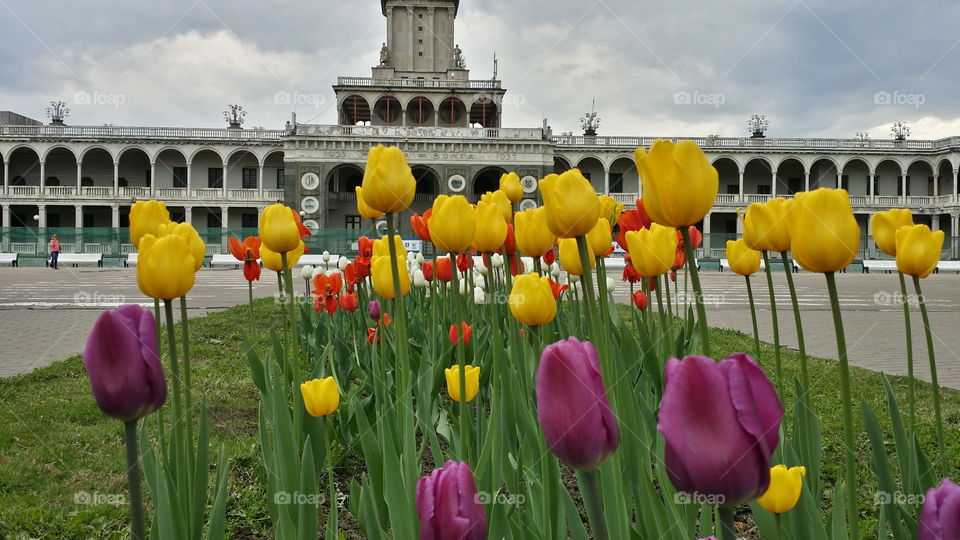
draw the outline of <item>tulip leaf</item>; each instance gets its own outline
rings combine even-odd
[[[879,493],[889,498],[894,498],[896,494],[901,493],[898,489],[890,467],[882,432],[874,412],[866,401],[862,400],[861,406],[863,411],[865,425],[872,449],[872,465],[878,485]],[[894,500],[881,501],[881,512],[886,513],[893,537],[897,540],[908,538],[899,517],[900,504]]]
[[[297,528],[300,540],[317,540],[317,505],[313,502],[318,495],[318,488],[311,437],[307,436],[303,447],[300,471],[299,487],[296,494],[307,499],[301,500],[292,500],[288,502],[297,509]],[[337,501],[326,501],[332,505]]]
[[[846,487],[843,480],[839,480],[835,488],[833,506],[831,518],[831,540],[850,540],[849,538],[846,520]]]
[[[906,433],[896,398],[886,376],[883,376],[883,382],[886,396],[897,456],[904,492],[917,494],[922,493],[917,466],[917,459],[914,446]],[[911,509],[915,512],[919,509],[919,504],[913,504]]]
[[[211,510],[207,534],[207,540],[224,540],[225,524],[226,502],[228,494],[227,487],[228,471],[227,452],[223,447],[218,464],[217,471],[217,487],[215,493],[213,506]]]

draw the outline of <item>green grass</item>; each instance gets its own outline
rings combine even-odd
[[[81,360],[74,357],[25,375],[0,380],[0,537],[57,538],[117,538],[126,534],[127,506],[75,504],[74,497],[79,491],[108,497],[125,494],[126,480],[123,461],[122,423],[104,416],[95,405]],[[275,306],[268,300],[259,302],[252,317],[246,305],[191,321],[195,395],[204,395],[210,406],[211,437],[214,456],[223,445],[231,458],[228,511],[228,538],[271,538],[263,471],[259,459],[256,412],[259,400],[241,350],[241,334],[255,328],[255,345],[264,348],[267,337],[265,330],[275,319]],[[837,362],[811,359],[812,402],[820,420],[824,439],[824,475],[829,486],[842,474],[841,424]],[[888,435],[889,431],[881,374],[852,367],[852,381],[856,399],[864,398],[874,407]],[[960,461],[960,393],[944,390],[943,408],[948,438],[950,473],[956,478]],[[870,449],[858,411],[857,425],[861,507],[865,521],[873,516],[872,475],[869,470]],[[930,385],[918,384],[918,430],[928,455],[932,456],[934,440]],[[712,330],[713,348],[720,357],[735,352],[753,350],[752,338],[736,331]],[[783,372],[788,381],[799,375],[799,359],[795,351],[783,350]],[[906,379],[890,378],[906,416]],[[761,362],[772,373],[773,347],[764,344]],[[792,409],[792,391],[782,397],[788,409]]]

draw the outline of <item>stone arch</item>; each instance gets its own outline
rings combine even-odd
[[[46,186],[75,185],[77,181],[78,157],[74,150],[64,145],[56,145],[47,149],[43,157],[46,178],[44,180],[42,185]]]
[[[772,182],[773,166],[770,160],[762,156],[754,156],[747,161],[743,167],[744,181],[744,194],[768,194],[772,193]]]
[[[353,94],[344,98],[340,106],[340,120],[342,125],[368,125],[372,119],[371,107],[369,101],[364,97],[358,94]]]
[[[7,181],[9,185],[33,185],[38,186],[41,184],[40,177],[40,170],[41,154],[35,147],[28,145],[19,145],[10,149],[5,157],[9,172],[10,177]]]
[[[953,193],[953,189],[955,178],[955,174],[953,164],[950,159],[944,158],[939,161],[937,166],[938,184],[937,195],[948,195]]]
[[[570,162],[567,158],[560,156],[554,156],[554,167],[553,172],[556,174],[560,174],[569,170],[573,168]]]
[[[85,160],[86,156],[91,152],[100,150],[104,152],[110,156],[111,161],[116,162],[119,154],[115,155],[109,149],[102,145],[92,145],[82,150],[79,155],[78,158],[81,163]]]
[[[398,99],[392,95],[384,95],[379,98],[375,104],[374,109],[374,125],[386,125],[390,126],[395,125],[402,124],[404,112],[403,107]]]
[[[361,185],[363,180],[364,170],[360,165],[354,164],[346,163],[335,166],[328,174],[326,179],[329,193],[355,193],[355,188]]]
[[[471,126],[476,125],[485,128],[492,128],[499,127],[499,108],[494,100],[486,96],[482,96],[475,101],[471,106],[469,122]]]
[[[75,150],[65,145],[58,144],[48,147],[43,153],[41,160],[44,162],[46,162],[49,155],[57,151],[62,150],[67,152],[72,155],[75,161],[79,159],[78,155]]]
[[[583,175],[591,184],[597,193],[603,193],[604,188],[606,165],[600,157],[591,155],[581,158],[578,162],[575,168],[580,170]]]
[[[636,163],[632,157],[622,156],[614,159],[610,166],[610,193],[640,193],[641,189]]]
[[[836,188],[836,179],[841,170],[836,160],[829,157],[823,156],[815,159],[810,165],[809,186],[810,190],[827,187],[832,188]]]
[[[740,188],[740,167],[738,162],[731,156],[720,156],[713,160],[712,165],[717,170],[719,179],[719,194],[739,194]]]
[[[475,175],[473,179],[471,192],[474,196],[474,200],[479,200],[480,195],[490,191],[494,191],[498,189],[501,176],[507,172],[504,168],[497,166],[490,166],[482,169]]]
[[[440,188],[440,175],[436,170],[429,166],[423,165],[414,165],[411,169],[413,175],[416,182],[416,193],[419,195],[438,195]]]
[[[187,158],[188,162],[193,163],[198,155],[204,152],[211,152],[218,156],[222,164],[224,156],[220,151],[208,146],[204,146],[195,149]]]
[[[85,187],[100,186],[100,187],[113,186],[114,166],[118,159],[122,160],[123,155],[115,156],[104,148],[100,147],[92,147],[81,153],[81,187]]]
[[[805,178],[807,171],[806,167],[802,161],[796,157],[788,157],[781,160],[777,165],[777,184],[775,192],[778,195],[787,194],[791,195],[804,190]]]
[[[868,195],[870,191],[870,176],[872,172],[870,165],[865,159],[859,158],[851,158],[846,161],[841,170],[841,180],[840,185],[847,190],[850,194],[855,196],[862,195]],[[831,183],[824,179],[825,184],[820,187],[836,187],[836,179],[834,178]],[[876,182],[873,187],[876,188]]]
[[[239,148],[230,152],[226,158],[226,169],[224,173],[227,188],[258,189],[260,180],[259,174],[259,170],[261,163],[260,159],[253,150],[246,148]]]
[[[438,125],[445,127],[466,127],[468,122],[467,112],[466,107],[462,100],[454,96],[451,96],[444,99],[438,107]]]
[[[415,96],[408,101],[404,107],[406,113],[408,125],[417,126],[426,126],[433,125],[435,118],[435,107],[432,101],[424,96]]]
[[[904,194],[908,196],[932,196],[934,191],[932,184],[935,171],[933,164],[928,160],[921,158],[916,158],[906,167],[906,191]]]
[[[902,195],[902,177],[905,173],[902,163],[898,160],[893,158],[885,158],[877,162],[873,170],[875,177],[875,184],[877,188],[875,195],[890,196],[897,196]]]

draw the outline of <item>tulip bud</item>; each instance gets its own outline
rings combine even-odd
[[[647,195],[644,199],[645,209],[654,222],[674,228],[693,225],[701,221],[714,205],[719,189],[718,173],[701,149],[692,141],[673,142],[666,140],[657,140],[648,153],[642,147],[636,150],[635,159],[642,186],[642,192]]]
[[[381,308],[379,300],[373,300],[369,302],[368,311],[370,318],[375,320],[379,320],[381,315]]]
[[[82,356],[97,404],[106,415],[125,421],[137,420],[158,409],[165,401],[167,389],[158,352],[155,321],[151,312],[136,305],[124,305],[104,312],[99,316],[90,333]]]
[[[311,277],[314,278],[319,275],[326,275],[324,269],[318,266],[319,267],[311,267],[312,269]]]
[[[477,305],[482,305],[486,303],[486,296],[483,290],[478,287],[474,287],[474,303]]]
[[[349,263],[349,260],[345,257],[342,256],[338,258],[337,264],[338,268],[341,272],[345,271]]]
[[[488,532],[487,520],[479,500],[473,474],[465,462],[447,461],[443,467],[435,470],[428,476],[419,479],[416,489],[416,502],[420,523],[420,540],[485,540]]]
[[[578,470],[591,470],[596,468],[617,449],[620,439],[620,429],[608,402],[595,348],[591,343],[579,341],[572,337],[548,346],[543,351],[536,375],[536,392],[538,419],[550,450],[563,462]]]
[[[647,294],[641,290],[637,290],[632,295],[632,299],[634,304],[639,310],[643,310],[647,309],[649,302]]]
[[[498,253],[494,253],[491,257],[491,266],[494,268],[502,268],[504,263],[503,256]]]
[[[500,190],[504,192],[508,200],[512,203],[517,203],[523,198],[523,188],[518,174],[514,172],[510,172],[502,175],[500,181]]]
[[[798,193],[794,199],[794,203],[789,215],[791,244],[791,253],[799,265],[810,272],[824,273],[835,272],[847,267],[856,258],[860,244],[860,229],[850,205],[848,191],[839,189],[821,188],[813,191]]]
[[[580,276],[570,274],[572,275],[568,275],[568,280],[571,284],[575,284],[579,283],[580,279]]]
[[[290,208],[278,203],[267,207],[262,212],[259,231],[262,244],[274,253],[284,253],[296,250],[301,241],[300,231],[294,214]]]
[[[788,468],[781,464],[773,467],[770,472],[770,484],[766,492],[757,500],[758,504],[771,513],[782,514],[794,508],[798,502],[802,489],[802,478],[806,473],[805,467],[794,467]]]
[[[314,267],[310,265],[304,265],[301,269],[301,278],[305,280],[309,280],[313,278],[314,272]]]
[[[612,278],[608,277],[606,279],[606,287],[608,292],[611,293],[615,290],[615,282]]]
[[[550,267],[550,273],[553,277],[558,278],[559,278],[561,274],[561,270],[558,264],[557,263],[553,263]]]
[[[665,438],[664,461],[669,479],[677,490],[713,496],[720,506],[731,507],[753,500],[766,492],[770,482],[770,458],[779,443],[779,427],[784,412],[773,386],[753,359],[744,354],[735,354],[718,363],[709,357],[690,356],[680,360],[672,358],[667,361],[664,377],[664,391],[658,417],[658,429]],[[703,451],[709,447],[710,459],[704,459]]]
[[[896,262],[898,269],[906,275],[924,278],[931,274],[936,268],[939,262],[945,235],[942,230],[932,232],[928,226],[920,224],[901,227],[895,232],[896,242]]]
[[[311,416],[318,417],[325,417],[334,412],[338,407],[340,398],[337,383],[333,377],[328,377],[324,379],[316,379],[302,383],[300,387],[306,410]]]
[[[483,275],[479,274],[474,274],[474,281],[475,287],[482,290],[486,288],[486,281]]]
[[[423,254],[419,252],[415,254],[415,260],[417,264],[423,264],[425,261]]]
[[[168,300],[181,297],[191,290],[195,282],[196,260],[187,239],[178,234],[170,234],[158,238],[148,234],[140,240],[139,256],[137,268],[137,280],[139,287],[144,294],[152,298]]]
[[[548,278],[531,273],[518,276],[514,281],[512,290],[508,299],[509,307],[512,314],[519,321],[529,326],[537,326],[545,324],[553,320],[556,315],[557,307],[550,283]]]
[[[138,201],[133,204],[129,213],[129,230],[131,242],[134,246],[138,247],[142,237],[148,234],[158,236],[158,229],[163,225],[170,223],[170,216],[165,203],[158,201],[152,200],[150,201]]]
[[[957,533],[960,529],[960,486],[947,479],[943,479],[939,487],[927,491],[920,516],[918,528],[918,540],[947,540],[955,538]]]
[[[413,285],[419,288],[424,288],[428,286],[428,283],[426,279],[422,270],[417,269],[413,274]]]

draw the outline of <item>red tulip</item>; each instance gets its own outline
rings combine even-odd
[[[318,312],[324,307],[328,313],[332,314],[336,312],[338,306],[337,297],[342,290],[343,286],[341,275],[337,273],[331,275],[319,274],[314,277],[313,283],[315,289],[311,292],[316,295],[315,304],[315,311]]]
[[[259,250],[261,243],[260,239],[255,236],[249,236],[241,242],[237,239],[233,237],[229,238],[229,247],[232,254],[238,261],[247,261],[260,259]]]
[[[412,228],[417,236],[422,240],[426,242],[431,242],[431,238],[428,226],[428,223],[432,215],[432,208],[429,208],[422,216],[419,214],[413,214],[410,219]]]
[[[506,254],[513,255],[516,251],[516,245],[515,232],[514,227],[512,223],[508,223],[507,228],[508,232],[504,244],[504,250],[498,250],[498,252],[505,250]]]
[[[686,254],[684,249],[681,247],[675,251],[675,257],[674,262],[672,266],[672,270],[674,271],[681,268],[685,266],[686,262]]]
[[[373,240],[365,236],[361,236],[358,240],[358,247],[359,257],[366,259],[372,258],[373,250]]]
[[[255,260],[249,260],[244,262],[243,269],[244,276],[246,280],[251,282],[260,279],[261,273],[261,267],[259,263]]]
[[[348,312],[354,312],[358,307],[358,297],[356,293],[345,293],[340,295],[339,302],[341,308]]]
[[[675,269],[670,272],[670,277],[671,281],[676,282],[677,276]]]
[[[628,253],[624,258],[625,265],[623,273],[622,280],[632,283],[638,283],[642,278],[633,265],[630,259],[630,255]]]
[[[450,282],[452,279],[452,261],[447,257],[441,257],[436,260],[436,278],[443,282]]]
[[[545,253],[542,257],[544,264],[551,265],[556,261],[556,252],[553,248]]]
[[[559,300],[563,292],[569,289],[568,285],[561,285],[551,279],[549,283],[555,300]]]
[[[312,234],[309,229],[303,225],[300,216],[298,212],[291,208],[291,212],[293,213],[296,224],[297,224],[301,239]],[[305,247],[305,253],[307,250]]]
[[[466,272],[473,264],[473,259],[471,253],[459,253],[456,258],[457,267],[461,273]]]
[[[434,273],[434,263],[431,261],[427,261],[421,264],[421,270],[424,276],[424,279],[429,282],[433,281]]]
[[[455,346],[460,345],[460,339],[457,325],[453,323],[450,327],[448,336],[451,343]],[[462,322],[461,324],[463,335],[462,340],[464,345],[469,345],[472,335],[472,326],[467,324],[466,322]]]
[[[627,243],[625,236],[627,232],[634,231],[651,227],[652,221],[646,213],[643,207],[642,199],[637,199],[637,209],[623,211],[618,219],[617,224],[619,231],[616,237],[617,243],[626,250]]]
[[[632,298],[634,305],[640,310],[644,310],[648,308],[649,303],[647,294],[643,290],[638,290],[633,293]]]

